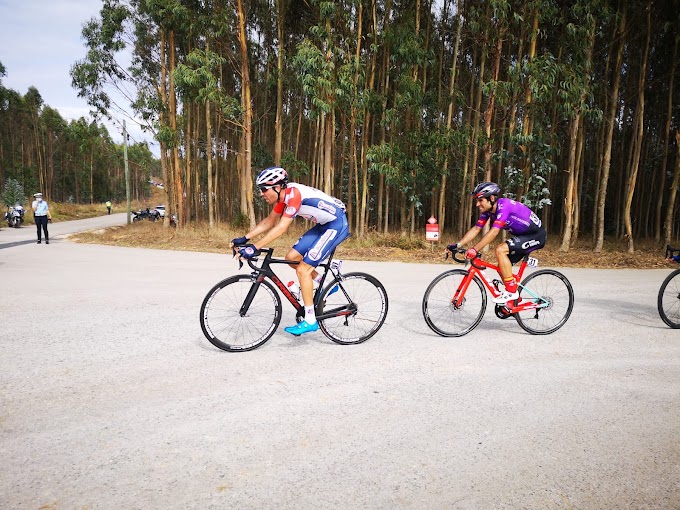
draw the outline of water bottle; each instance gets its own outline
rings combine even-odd
[[[287,284],[288,289],[295,299],[298,300],[300,299],[300,289],[299,285],[295,282],[290,280]]]

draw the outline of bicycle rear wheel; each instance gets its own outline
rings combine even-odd
[[[680,269],[677,269],[668,276],[661,285],[658,296],[658,310],[661,318],[668,326],[674,329],[680,328]]]
[[[226,279],[215,285],[207,294],[201,306],[200,313],[201,328],[207,339],[218,348],[231,352],[248,351],[256,348],[265,343],[275,332],[280,322],[282,307],[280,298],[272,284],[267,281],[261,282],[245,315],[241,315],[240,310],[254,284],[253,278],[249,275],[238,275]]]
[[[424,295],[422,303],[422,312],[426,323],[433,331],[441,336],[450,337],[457,337],[465,335],[474,329],[481,321],[485,311],[487,302],[487,297],[483,284],[475,276],[468,287],[461,304],[455,307],[452,300],[457,290],[468,275],[467,271],[460,269],[456,269],[442,273],[431,282]]]
[[[316,311],[317,317],[337,310],[338,316],[318,320],[322,332],[334,342],[345,345],[362,343],[374,335],[384,323],[388,309],[388,301],[387,294],[382,284],[373,276],[363,273],[346,273],[340,281],[332,281],[323,291]]]
[[[567,321],[572,311],[574,303],[574,296],[572,286],[566,277],[557,271],[547,269],[537,271],[525,278],[519,289],[520,298],[524,300],[532,300],[538,304],[544,305],[539,308],[517,312],[514,315],[519,325],[526,331],[532,334],[539,335],[549,334],[561,328]]]

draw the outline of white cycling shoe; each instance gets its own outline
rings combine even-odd
[[[519,292],[510,292],[504,289],[499,296],[492,299],[492,302],[499,304],[504,304],[510,301],[515,300],[519,298]]]

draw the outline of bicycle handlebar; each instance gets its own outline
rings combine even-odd
[[[466,264],[469,262],[471,265],[480,270],[485,270],[485,265],[480,265],[475,262],[477,259],[481,259],[481,253],[479,253],[472,259],[468,259],[464,256],[461,258],[457,257],[457,254],[464,254],[468,251],[465,248],[459,247],[451,255],[454,261],[462,264]],[[446,258],[448,258],[448,250],[447,252]]]

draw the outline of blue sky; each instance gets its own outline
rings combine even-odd
[[[84,58],[86,51],[81,37],[82,25],[93,17],[97,16],[102,4],[101,0],[0,0],[0,61],[5,66],[7,75],[1,79],[5,87],[25,95],[30,86],[36,87],[47,105],[58,110],[64,119],[73,120],[83,117],[89,118],[89,108],[85,100],[77,97],[77,92],[71,86],[70,68],[75,62]],[[153,144],[152,136],[144,134],[134,122],[126,119],[131,142],[149,140],[151,151],[158,155],[158,146]],[[107,121],[102,121],[115,141],[119,143],[123,140],[119,127]]]

